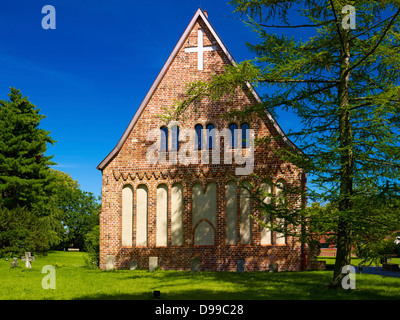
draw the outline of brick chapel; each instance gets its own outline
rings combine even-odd
[[[191,270],[193,261],[197,259],[200,270],[219,270],[236,271],[239,267],[245,271],[266,270],[277,263],[280,271],[286,270],[295,271],[304,268],[304,249],[297,238],[269,231],[251,216],[261,216],[250,199],[248,189],[241,187],[242,183],[259,183],[272,196],[279,197],[285,185],[305,187],[306,174],[293,164],[282,161],[268,148],[251,142],[253,138],[273,136],[282,138],[271,140],[275,148],[297,148],[286,136],[271,114],[266,112],[264,117],[255,117],[246,122],[220,117],[229,110],[248,106],[261,101],[257,93],[250,85],[239,90],[236,98],[217,102],[204,99],[196,104],[196,110],[187,110],[184,120],[168,125],[159,116],[185,93],[186,84],[199,80],[207,80],[214,74],[223,72],[225,65],[236,64],[234,59],[209,21],[207,13],[199,8],[173,50],[116,146],[97,167],[102,173],[102,210],[100,216],[100,269],[120,269],[147,268],[151,265],[167,270]],[[251,155],[251,170],[245,174],[239,170],[250,164],[231,155],[237,151]],[[178,161],[181,155],[192,153],[196,161]],[[190,139],[190,132],[194,132],[194,144],[184,144],[184,139]],[[293,203],[304,204],[304,199],[295,198]],[[266,178],[260,182],[251,173]],[[149,132],[158,132],[159,138],[151,136]],[[151,150],[157,161],[148,156]],[[268,196],[264,201],[271,201]]]

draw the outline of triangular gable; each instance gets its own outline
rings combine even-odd
[[[226,56],[233,65],[236,65],[236,62],[223,42],[211,24],[203,11],[199,7],[195,14],[174,48],[154,82],[145,97],[118,143],[116,146],[97,167],[97,169],[102,170],[111,162],[121,149],[143,112],[158,86],[164,77],[170,66],[183,45],[198,19],[201,18],[211,33]],[[286,143],[291,147],[301,152],[286,136],[281,128],[272,115],[266,110],[266,115],[277,131],[283,138]],[[262,101],[258,94],[248,82],[247,85],[257,102],[261,103]]]

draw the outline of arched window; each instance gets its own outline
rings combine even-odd
[[[225,186],[225,193],[226,205],[225,209],[226,215],[226,245],[237,245],[237,207],[238,209],[237,202],[237,185],[235,181],[228,181]]]
[[[277,205],[280,206],[284,207],[286,203],[286,181],[283,179],[279,179],[276,184],[276,189]],[[282,244],[282,245],[286,244],[286,237],[284,233],[278,233],[277,231],[276,236],[276,244]],[[286,227],[286,223],[284,218],[277,218],[277,222],[282,225],[285,229]]]
[[[206,126],[207,132],[207,148],[209,149],[213,149],[215,145],[215,126],[213,124],[209,124]]]
[[[121,215],[122,223],[122,246],[132,246],[133,242],[132,243],[133,235],[133,192],[134,194],[133,188],[129,185],[125,185],[122,190],[122,217]]]
[[[157,187],[157,197],[156,208],[157,212],[156,219],[156,246],[167,246],[168,242],[168,187],[166,184],[162,184]]]
[[[160,131],[161,137],[160,147],[160,151],[164,152],[168,151],[168,128],[166,126],[162,126]]]
[[[202,136],[203,126],[201,124],[197,124],[196,126],[195,124],[196,138],[195,147],[197,150],[201,150],[202,148]]]
[[[238,143],[237,132],[238,127],[237,124],[233,123],[229,125],[229,129],[231,133],[231,148],[237,148]]]
[[[137,199],[136,212],[136,246],[148,246],[148,189],[146,185],[142,184],[137,187],[136,194]]]
[[[250,136],[249,125],[247,123],[243,123],[241,126],[242,132],[242,148],[248,148],[250,145]]]
[[[174,125],[171,129],[172,143],[171,144],[171,150],[175,150],[173,151],[179,150],[179,127],[176,125]]]
[[[214,181],[207,184],[205,192],[204,193],[201,183],[195,183],[192,188],[192,226],[194,234],[194,245],[214,245],[214,240],[217,223],[217,185]]]
[[[245,244],[247,245],[252,243],[252,224],[251,211],[252,213],[251,204],[251,190],[250,192],[251,185],[249,181],[243,181],[243,187],[240,188],[240,240],[241,244]]]
[[[183,185],[180,183],[176,183],[172,186],[171,193],[171,246],[183,246],[183,193],[184,195]]]

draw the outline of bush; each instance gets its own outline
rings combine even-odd
[[[86,234],[85,239],[85,250],[87,251],[88,255],[88,259],[85,259],[86,266],[93,268],[94,267],[99,267],[100,251],[99,239],[100,233],[100,226],[98,225],[94,227],[93,227],[91,231]]]
[[[39,217],[27,209],[18,207],[14,209],[9,209],[0,207],[0,257],[17,257],[21,256],[28,251],[33,253],[44,254],[49,250],[54,235],[49,232],[48,224],[49,222],[47,217]]]
[[[399,244],[395,244],[394,247],[394,253],[398,256],[396,257],[400,257],[400,242]]]

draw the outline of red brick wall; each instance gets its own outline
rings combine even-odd
[[[148,256],[158,256],[161,268],[190,270],[190,259],[196,256],[201,256],[203,270],[236,270],[237,259],[246,259],[246,270],[266,270],[272,259],[278,261],[280,270],[299,270],[301,266],[300,245],[291,238],[287,239],[287,245],[260,246],[260,227],[256,221],[252,219],[253,241],[251,245],[241,245],[229,246],[225,246],[225,184],[235,172],[236,164],[225,165],[221,156],[221,165],[171,165],[167,164],[150,166],[146,159],[146,151],[153,143],[145,140],[147,133],[150,129],[159,128],[165,124],[156,116],[164,112],[162,108],[172,106],[175,100],[180,98],[186,83],[201,79],[206,81],[213,74],[223,72],[223,65],[231,63],[219,46],[216,51],[204,53],[204,71],[197,71],[197,53],[188,53],[184,51],[185,47],[197,46],[197,29],[202,28],[205,34],[204,45],[217,45],[217,41],[212,36],[200,17],[186,41],[163,78],[119,153],[103,170],[102,207],[100,218],[100,268],[105,268],[106,255],[116,255],[115,264],[117,268],[123,268],[129,265],[128,261],[137,261],[140,268],[148,268]],[[156,247],[156,193],[158,184],[167,184],[170,198],[172,185],[177,182],[182,183],[184,188],[184,208],[183,212],[184,234],[184,245],[180,247],[171,247],[170,217],[171,207],[169,200],[168,221],[169,219],[168,247]],[[192,185],[201,182],[204,188],[208,182],[217,182],[217,221],[214,246],[199,247],[193,245],[193,234],[191,216]],[[227,128],[232,121],[240,125],[240,119],[227,120],[220,117],[232,108],[242,108],[256,102],[255,98],[247,92],[239,92],[234,99],[227,99],[217,102],[211,102],[204,99],[185,113],[185,122],[179,122],[180,128],[193,128],[198,122],[204,127],[211,122],[219,130]],[[254,172],[269,178],[274,182],[282,177],[288,185],[300,185],[301,171],[292,164],[283,162],[274,155],[273,149],[285,147],[284,142],[273,140],[270,146],[256,146]],[[139,184],[145,184],[148,188],[148,247],[142,248],[135,247],[136,214],[136,189]],[[122,226],[121,221],[122,189],[128,183],[134,188],[133,247],[121,247]],[[256,137],[277,136],[278,132],[268,119],[253,118],[246,120],[255,131]],[[240,195],[238,191],[238,223],[240,220]],[[236,178],[252,180],[247,177]]]

